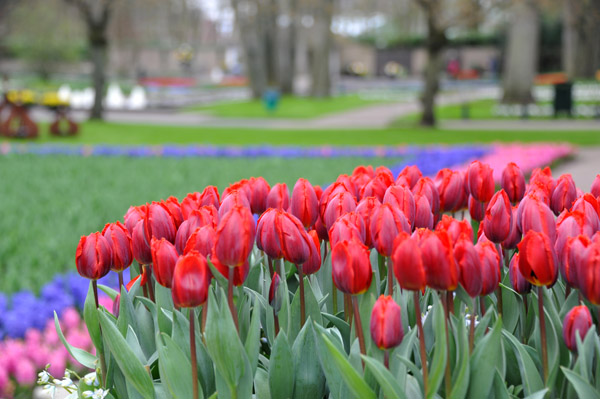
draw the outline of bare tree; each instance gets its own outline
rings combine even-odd
[[[600,67],[600,0],[563,0],[563,41],[562,46],[563,52],[562,56],[563,63],[563,67],[570,79],[583,78],[594,78],[596,72]]]
[[[110,18],[113,4],[115,0],[64,0],[68,3],[77,7],[85,23],[87,30],[87,37],[93,68],[92,76],[93,86],[95,93],[94,103],[90,115],[91,119],[103,119],[103,104],[104,90],[106,83],[106,73],[108,42],[108,25]]]

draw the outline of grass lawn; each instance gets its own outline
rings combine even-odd
[[[600,136],[597,131],[461,131],[421,128],[407,121],[399,121],[395,128],[368,130],[364,129],[350,130],[337,129],[325,130],[292,130],[186,127],[176,127],[152,125],[141,125],[95,122],[83,123],[81,135],[71,138],[63,138],[51,137],[47,132],[47,124],[41,127],[41,137],[32,143],[83,144],[124,144],[128,145],[143,144],[194,144],[233,145],[259,145],[263,144],[276,145],[360,145],[364,146],[414,144],[446,144],[469,143],[509,142],[517,141],[524,142],[544,141],[549,142],[569,142],[581,145],[600,145]],[[30,142],[12,139],[10,143],[27,143]]]
[[[383,101],[362,98],[358,95],[346,95],[330,98],[318,99],[314,98],[286,96],[282,97],[277,108],[273,111],[268,111],[261,100],[253,100],[230,102],[208,105],[191,106],[186,109],[189,111],[204,111],[219,117],[252,118],[313,118],[327,114],[349,110],[379,103]]]
[[[26,288],[36,290],[55,274],[75,269],[75,250],[80,236],[103,229],[104,224],[122,218],[129,206],[164,199],[171,195],[183,198],[188,192],[200,191],[207,185],[217,185],[221,191],[229,184],[242,178],[263,175],[270,183],[285,182],[290,189],[299,177],[305,177],[315,184],[329,183],[342,173],[350,173],[358,164],[389,165],[398,163],[402,159],[354,158],[317,159],[249,158],[206,159],[192,158],[176,159],[172,158],[82,157],[60,156],[9,155],[0,157],[0,179],[3,187],[0,201],[0,292],[11,292]]]

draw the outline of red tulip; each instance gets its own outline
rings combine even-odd
[[[98,231],[87,236],[82,236],[76,250],[76,265],[78,273],[83,277],[93,280],[97,280],[105,276],[110,271],[112,255],[110,244],[106,238]]]
[[[275,223],[283,212],[282,210],[270,208],[263,213],[257,221],[256,238],[257,247],[264,252],[272,259],[279,259],[283,257],[281,246]]]
[[[252,200],[253,191],[251,186],[249,180],[243,179],[230,185],[223,191],[222,195],[223,199],[234,192],[238,191],[244,194],[247,199],[249,204]]]
[[[464,238],[458,240],[454,247],[454,256],[459,272],[459,281],[469,296],[473,298],[479,296],[483,288],[482,275],[482,269],[479,254],[471,240],[468,239]]]
[[[351,177],[345,174],[342,174],[337,177],[336,182],[339,182],[343,184],[347,189],[347,190],[355,196],[355,198],[358,196],[359,192]]]
[[[366,234],[364,221],[361,215],[355,212],[350,212],[338,218],[328,232],[330,240],[332,246],[341,241],[348,241],[354,238],[364,243]]]
[[[323,193],[323,189],[318,185],[314,185],[313,187],[318,200],[320,201],[320,199]]]
[[[530,184],[527,188],[526,193],[524,199],[528,197],[533,197],[538,200],[542,202],[548,206],[550,206],[551,193],[548,192],[548,188],[541,181],[537,181],[533,184]]]
[[[241,266],[233,268],[233,286],[241,286],[245,281],[248,275],[250,269],[248,260],[246,260]],[[223,276],[228,279],[230,269],[231,268],[219,261],[214,252],[210,255],[210,261],[213,265],[219,272]]]
[[[551,169],[547,167],[542,170],[538,168],[534,169],[531,174],[530,180],[529,182],[532,187],[537,185],[544,188],[549,198],[556,187],[556,183],[552,176]]]
[[[299,219],[305,228],[308,228],[314,225],[318,216],[319,203],[313,187],[308,180],[301,178],[295,183],[292,193],[290,212]]]
[[[502,243],[502,248],[507,249],[516,249],[518,244],[521,240],[522,236],[517,226],[517,208],[512,206],[511,211],[512,215],[510,232],[508,236]]]
[[[319,237],[319,239],[325,241],[329,241],[328,232],[328,231],[324,225],[320,216],[319,216],[316,221],[314,227]]]
[[[436,174],[435,181],[436,187],[439,193],[440,205],[440,210],[444,212],[456,211],[456,210],[460,209],[466,195],[464,184],[464,179],[460,172],[449,170],[451,169],[442,169]]]
[[[150,242],[151,238],[147,237],[145,233],[144,226],[144,221],[140,220],[134,228],[131,236],[132,242],[132,254],[135,260],[142,265],[149,264],[152,262],[151,253]]]
[[[508,196],[502,188],[501,190],[494,194],[486,209],[483,221],[483,227],[486,237],[491,241],[495,243],[501,243],[510,235],[513,223],[512,219],[513,215],[512,208]]]
[[[287,212],[282,212],[275,220],[275,227],[279,242],[281,246],[282,254],[284,259],[296,265],[302,264],[309,260],[311,240],[299,219]]]
[[[219,220],[218,212],[214,206],[208,205],[192,211],[188,216],[188,219],[183,222],[177,231],[175,242],[175,245],[179,254],[183,253],[187,242],[191,234],[198,228],[205,226],[211,226],[214,230],[217,227]]]
[[[584,194],[584,196],[577,199],[573,204],[571,211],[580,211],[584,214],[585,220],[585,224],[589,226],[594,232],[600,229],[600,221],[599,217],[600,213],[600,207],[597,200],[590,194]]]
[[[416,184],[418,180],[422,177],[422,173],[419,168],[415,165],[409,165],[404,168],[399,174],[396,180],[397,185],[399,180],[406,182],[408,188],[412,190],[412,189]]]
[[[374,246],[381,255],[388,257],[392,255],[393,245],[394,240],[399,233],[403,231],[408,233],[412,230],[403,212],[399,209],[389,204],[382,204],[374,213],[371,220],[370,230],[372,242]]]
[[[351,197],[355,199],[354,194],[349,191],[341,182],[335,182],[328,186],[323,192],[319,200],[319,214],[323,222],[325,219],[325,212],[330,200],[338,194],[341,193],[348,193]]]
[[[434,182],[430,178],[426,177],[421,177],[417,182],[412,191],[415,197],[419,195],[425,196],[428,200],[431,206],[431,209],[434,216],[438,215],[440,208],[440,200],[439,193]]]
[[[467,174],[468,189],[472,197],[481,202],[489,202],[494,194],[495,186],[493,176],[493,171],[489,165],[476,160],[471,163],[468,169]]]
[[[182,308],[190,308],[198,306],[206,302],[208,296],[208,292],[212,276],[205,257],[197,252],[193,251],[180,257],[177,262],[173,273],[173,277],[171,287],[172,298],[175,306]]]
[[[599,197],[600,195],[600,174],[598,175],[597,175],[593,182],[591,187],[590,192],[594,197]]]
[[[581,234],[590,237],[593,235],[594,231],[586,222],[585,216],[582,212],[577,210],[572,212],[564,210],[559,216],[556,222],[556,226],[557,236],[555,244],[555,249],[560,261],[563,257],[563,249],[569,237],[574,237]]]
[[[578,287],[578,273],[585,264],[588,247],[593,243],[586,235],[579,235],[575,237],[569,237],[566,241],[562,251],[559,255],[560,263],[560,273],[566,283],[572,287]]]
[[[527,294],[531,291],[532,286],[522,274],[519,268],[519,253],[515,253],[513,256],[509,265],[509,276],[513,289],[518,293],[522,295]]]
[[[203,256],[208,257],[211,253],[215,243],[216,235],[215,229],[210,225],[205,225],[205,226],[197,228],[194,231],[190,236],[183,250],[183,254],[186,254],[193,250],[194,250],[202,254]]]
[[[128,210],[124,217],[125,225],[131,236],[133,233],[133,231],[138,221],[143,220],[147,212],[147,205],[142,205],[140,206],[131,206]]]
[[[270,191],[267,197],[266,204],[266,208],[275,208],[285,210],[289,209],[289,192],[286,183],[278,183],[273,186]]]
[[[249,185],[252,191],[251,198],[251,209],[252,213],[257,214],[262,214],[266,209],[266,200],[269,192],[271,188],[266,180],[262,177],[255,178],[254,176],[249,179]]]
[[[542,232],[547,235],[551,243],[554,243],[556,239],[556,228],[554,215],[548,206],[544,203],[530,197],[528,200],[523,200],[519,206],[517,213],[518,218],[520,213],[520,229],[524,235],[529,231]],[[519,220],[517,220],[517,224],[519,225]]]
[[[174,244],[177,230],[174,219],[167,206],[163,203],[153,202],[148,207],[148,211],[143,221],[144,223],[144,232],[146,236],[146,240],[149,242],[152,237],[159,239],[164,238]]]
[[[501,278],[501,272],[500,257],[494,245],[491,241],[481,241],[476,244],[475,247],[479,256],[481,268],[482,280],[482,289],[480,293],[481,296],[485,296],[490,294],[498,288]]]
[[[305,275],[315,274],[320,268],[322,263],[320,241],[317,232],[314,230],[310,230],[308,234],[310,238],[310,254],[309,258],[302,266],[302,270]]]
[[[218,210],[220,203],[219,194],[217,188],[213,186],[207,186],[201,194],[197,192],[191,193],[184,198],[181,203],[181,209],[184,220],[188,219],[193,210],[197,210],[203,206],[212,205]]]
[[[577,197],[577,191],[575,183],[572,178],[570,174],[566,174],[561,176],[558,180],[556,187],[553,192],[551,198],[551,208],[557,217],[564,209],[570,209],[573,203]]]
[[[558,273],[558,261],[552,241],[545,233],[529,230],[525,235],[518,247],[519,251],[519,269],[524,277],[532,284],[538,286],[552,286],[556,281]]]
[[[372,279],[372,273],[369,250],[365,245],[355,239],[350,241],[343,241],[336,244],[332,249],[331,260],[332,258],[332,275],[335,286],[341,291],[348,294],[355,295],[363,293],[369,289]]]
[[[360,189],[360,198],[366,198],[364,197],[374,196],[378,198],[383,203],[383,198],[388,187],[394,183],[394,179],[393,175],[387,168],[381,169],[381,167],[378,167],[375,172],[375,177]]]
[[[355,199],[350,193],[346,192],[340,192],[330,199],[327,203],[323,220],[324,224],[327,228],[331,227],[336,220],[341,216],[346,213],[354,211],[356,208],[356,204]]]
[[[271,281],[269,292],[269,304],[273,309],[276,316],[278,314],[282,304],[282,299],[280,294],[278,294],[280,284],[281,280],[277,272],[275,272]]]
[[[415,201],[412,193],[409,188],[400,186],[392,185],[387,190],[384,196],[383,203],[388,203],[401,210],[404,214],[412,230],[414,226],[415,212],[416,212]]]
[[[411,237],[407,232],[400,232],[394,242],[393,252],[391,257],[394,274],[400,285],[404,290],[419,291],[424,290],[427,284],[427,274],[423,260],[418,238],[414,235]]]
[[[524,197],[526,187],[525,180],[523,173],[519,167],[514,163],[512,162],[507,165],[503,171],[501,179],[501,186],[507,194],[511,203],[515,204],[519,202]]]
[[[179,257],[174,245],[165,239],[164,238],[159,240],[153,238],[151,242],[151,249],[153,268],[157,283],[167,288],[171,288],[175,266]]]
[[[244,191],[239,190],[235,190],[228,193],[228,194],[223,196],[223,199],[218,211],[219,217],[222,217],[234,207],[244,207],[250,210],[250,202]]]
[[[600,276],[600,242],[592,242],[586,251],[584,259],[577,271],[577,284],[583,296],[594,305],[600,305],[600,278],[597,276]]]
[[[180,226],[183,221],[183,215],[181,210],[181,206],[178,199],[174,196],[170,196],[165,202],[165,204],[169,210],[172,216],[175,223],[177,229]]]
[[[221,262],[231,267],[237,267],[242,265],[247,259],[253,247],[255,236],[255,221],[248,207],[237,206],[233,208],[222,217],[217,228],[215,242],[215,251],[216,255]]]
[[[131,265],[133,259],[131,237],[126,227],[120,222],[118,221],[111,224],[106,224],[102,232],[102,234],[107,240],[111,248],[112,255],[111,270],[118,272],[124,270]]]
[[[423,261],[427,275],[427,285],[434,289],[451,291],[455,290],[458,284],[458,270],[454,259],[451,239],[449,235],[445,230],[432,232],[427,230],[418,230],[414,233],[419,236],[419,245],[421,249]]]
[[[220,206],[220,198],[217,187],[208,185],[210,186],[205,187],[205,188],[200,196],[200,207],[212,205],[218,210]]]
[[[379,200],[375,197],[366,197],[361,199],[356,208],[356,212],[361,215],[364,221],[365,227],[365,238],[364,242],[369,248],[373,248],[370,226],[372,217],[376,210],[381,204]]]
[[[428,200],[426,196],[422,195],[414,195],[415,205],[415,209],[414,228],[424,228],[433,229],[434,217],[431,205]]]
[[[447,215],[443,215],[442,218],[436,226],[435,231],[446,231],[450,237],[453,244],[459,240],[463,236],[472,241],[473,239],[473,232],[472,228],[470,224],[467,220],[463,220],[459,221],[452,217]]]
[[[375,177],[375,173],[371,165],[367,166],[369,167],[363,166],[357,166],[350,177],[356,188],[359,194],[362,189],[369,181]]]
[[[565,316],[563,323],[563,338],[566,345],[570,351],[577,352],[577,344],[576,335],[579,335],[582,342],[593,324],[591,315],[589,310],[585,305],[581,305],[572,308]]]
[[[382,350],[394,348],[400,344],[404,335],[401,316],[401,307],[395,302],[391,296],[385,296],[381,295],[375,303],[371,314],[370,325],[371,336],[377,347]]]

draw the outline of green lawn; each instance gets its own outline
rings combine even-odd
[[[12,292],[24,288],[37,290],[56,273],[75,269],[75,250],[80,237],[103,228],[104,224],[122,218],[129,206],[167,198],[172,194],[182,199],[188,192],[200,191],[207,185],[217,185],[221,191],[229,184],[242,178],[263,175],[270,183],[285,182],[290,189],[299,177],[305,177],[315,184],[332,182],[339,174],[350,173],[358,164],[387,165],[398,163],[402,159],[354,158],[316,159],[248,158],[186,158],[182,159],[162,158],[93,157],[10,155],[0,157],[0,179],[2,186],[0,199],[0,292]]]
[[[34,143],[87,144],[96,144],[100,143],[133,145],[138,144],[190,144],[239,145],[357,145],[444,144],[470,143],[509,142],[517,141],[524,142],[544,141],[549,142],[568,142],[584,145],[600,145],[600,136],[597,131],[461,131],[421,128],[408,121],[399,121],[396,128],[365,130],[367,129],[345,130],[341,129],[319,130],[295,130],[183,127],[123,124],[96,122],[83,123],[81,135],[71,138],[58,138],[48,136],[46,124],[41,127],[41,137]],[[22,143],[25,141],[13,139],[10,143]]]
[[[379,103],[383,101],[366,99],[358,95],[345,95],[336,97],[320,99],[316,98],[286,96],[282,97],[277,107],[274,111],[268,111],[261,100],[253,100],[230,102],[226,102],[210,105],[206,105],[192,106],[187,108],[188,111],[204,111],[216,116],[223,117],[248,118],[313,118],[327,114],[349,110]]]

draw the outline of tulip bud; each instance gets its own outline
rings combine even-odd
[[[554,215],[550,209],[545,203],[530,197],[527,201],[524,199],[519,206],[517,213],[519,218],[520,213],[520,224],[521,230],[524,235],[529,231],[542,232],[549,238],[551,243],[556,242],[556,227]]]
[[[560,261],[562,262],[564,254],[563,249],[569,237],[574,237],[581,234],[590,237],[595,233],[590,226],[586,224],[585,216],[582,211],[575,211],[571,212],[564,210],[559,216],[556,222],[557,237],[555,244],[555,249]]]
[[[532,284],[538,286],[552,286],[556,281],[558,274],[558,260],[551,241],[545,233],[529,230],[525,235],[518,247],[519,251],[519,268],[523,276]]]
[[[513,249],[517,248],[518,243],[520,242],[522,237],[521,233],[518,228],[517,223],[517,208],[512,206],[511,211],[512,215],[510,232],[508,236],[502,243],[502,248],[507,249]]]
[[[563,323],[563,338],[566,345],[570,351],[577,352],[577,346],[576,335],[579,335],[580,339],[583,341],[589,329],[592,327],[593,323],[589,309],[584,305],[580,305],[572,308],[565,316]]]
[[[364,242],[369,248],[373,248],[371,233],[370,228],[372,217],[376,210],[381,204],[379,200],[375,197],[368,197],[361,199],[356,208],[356,212],[361,215],[364,221],[365,227],[365,238]]]
[[[420,236],[419,243],[422,253],[423,261],[427,275],[427,285],[434,289],[451,291],[455,290],[458,285],[458,270],[453,255],[451,238],[446,231],[437,231],[433,232],[425,230],[417,230],[416,233]]]
[[[183,219],[186,220],[191,212],[198,209],[200,207],[201,199],[201,194],[197,192],[188,193],[186,197],[182,200],[180,209],[181,208]]]
[[[356,208],[356,202],[354,197],[350,193],[346,192],[340,192],[330,199],[327,203],[323,220],[324,224],[327,228],[331,227],[336,220],[341,216],[346,213],[354,211]]]
[[[390,349],[400,345],[404,335],[401,316],[401,307],[395,302],[391,296],[387,296],[381,295],[375,303],[371,314],[370,327],[371,337],[378,348],[382,350]]]
[[[443,215],[441,219],[436,226],[435,231],[446,231],[450,237],[451,241],[453,244],[459,240],[463,236],[472,241],[473,239],[473,232],[472,228],[470,224],[467,220],[463,220],[459,221],[452,217],[447,215]]]
[[[600,305],[600,285],[598,276],[600,276],[600,243],[593,241],[586,251],[584,260],[577,270],[577,284],[583,296],[594,305]]]
[[[577,191],[575,183],[572,178],[570,174],[566,174],[561,176],[558,180],[557,185],[552,194],[551,199],[551,208],[557,217],[564,209],[570,209],[573,203],[577,197]]]
[[[171,288],[172,298],[175,306],[182,308],[190,308],[198,306],[206,302],[208,296],[208,292],[212,276],[205,257],[198,252],[192,251],[187,254],[179,257],[174,270]]]
[[[133,234],[133,230],[138,222],[141,220],[143,220],[147,212],[147,205],[143,205],[139,206],[131,206],[128,210],[124,217],[125,225],[131,236]]]
[[[269,292],[269,304],[273,309],[276,316],[279,312],[282,305],[282,296],[279,292],[279,288],[281,280],[277,272],[275,272],[271,281]]]
[[[241,180],[229,185],[223,192],[222,197],[224,198],[236,191],[242,192],[248,201],[249,205],[252,200],[253,191],[251,186],[249,180],[245,179]]]
[[[431,205],[428,199],[423,195],[414,195],[415,203],[415,209],[414,228],[422,228],[433,229],[434,217]]]
[[[507,194],[511,203],[515,204],[519,202],[524,197],[526,187],[525,180],[523,173],[519,167],[513,162],[508,164],[503,171],[501,179],[501,186]]]
[[[328,232],[323,223],[320,216],[316,220],[314,228],[318,235],[320,240],[327,241],[329,241]]]
[[[566,283],[567,284],[572,287],[579,287],[578,278],[579,271],[585,265],[587,252],[588,247],[593,243],[587,236],[581,235],[574,237],[569,237],[566,241],[560,256],[560,273]]]
[[[170,288],[172,283],[174,270],[178,259],[178,254],[173,244],[172,244],[165,239],[158,240],[153,238],[151,242],[151,249],[153,268],[157,283],[165,287]]]
[[[435,178],[436,187],[439,193],[440,203],[440,210],[444,212],[455,211],[459,209],[464,201],[464,197],[468,194],[465,192],[464,179],[460,172],[450,170],[446,168],[439,171]]]
[[[309,259],[310,253],[310,243],[311,239],[308,235],[301,222],[294,216],[287,212],[283,212],[275,221],[275,226],[282,252],[283,258],[289,262],[298,265],[305,263]]]
[[[589,226],[593,231],[598,231],[600,228],[600,221],[599,217],[600,211],[600,207],[597,200],[590,194],[584,194],[584,196],[576,200],[573,204],[571,211],[580,211],[584,214],[585,218],[585,225]]]
[[[319,200],[319,214],[323,222],[325,219],[325,212],[330,200],[338,194],[341,193],[347,193],[356,201],[356,199],[352,193],[340,182],[335,182],[328,186],[322,194]]]
[[[210,225],[205,225],[205,226],[197,228],[190,236],[183,250],[183,254],[186,254],[191,251],[194,250],[202,254],[203,256],[208,257],[211,253],[214,246],[216,235],[214,228]]]
[[[485,296],[490,294],[496,290],[500,282],[501,276],[500,267],[501,269],[500,261],[500,257],[494,245],[491,241],[484,241],[486,240],[476,243],[475,248],[479,256],[482,276],[482,289],[480,293],[481,296]]]
[[[481,202],[489,202],[494,194],[495,186],[493,176],[493,171],[489,165],[476,160],[471,163],[467,172],[467,179],[469,191],[472,197]]]
[[[187,242],[192,233],[198,228],[206,226],[210,226],[213,230],[217,227],[219,219],[218,212],[214,206],[208,205],[192,211],[188,216],[188,219],[182,223],[177,231],[175,242],[176,250],[177,248],[179,254],[183,254]]]
[[[407,183],[409,189],[413,190],[412,189],[416,184],[418,180],[422,177],[422,173],[419,168],[415,165],[406,166],[399,174],[396,183],[401,179]]]
[[[110,270],[112,254],[110,245],[108,241],[99,231],[86,236],[82,236],[76,250],[76,265],[78,273],[83,277],[93,280],[97,280],[105,276]]]
[[[357,188],[350,176],[346,175],[347,174],[342,174],[337,177],[336,182],[339,182],[343,184],[351,194],[353,194],[355,198],[357,197],[359,193]]]
[[[350,241],[343,241],[336,244],[332,249],[331,257],[332,261],[332,275],[335,286],[341,291],[348,294],[355,295],[363,293],[369,289],[372,279],[372,273],[369,249],[363,244],[355,239]]]
[[[552,176],[551,169],[547,167],[543,169],[538,168],[534,169],[531,173],[530,181],[529,182],[531,186],[538,186],[544,188],[549,198],[556,187],[556,183]]]
[[[508,197],[504,190],[502,189],[491,198],[484,215],[483,224],[484,233],[489,240],[495,243],[500,243],[506,239],[510,234],[513,223],[512,218],[513,217],[512,208]]]
[[[132,240],[132,253],[135,260],[142,265],[150,264],[152,261],[150,243],[151,239],[146,236],[144,228],[144,221],[140,220],[134,228],[131,236]]]
[[[248,275],[250,269],[248,260],[246,260],[241,266],[233,268],[233,286],[241,286],[245,281]],[[227,279],[229,278],[230,267],[220,262],[213,251],[210,257],[210,261],[220,274]]]
[[[384,196],[383,203],[388,203],[401,210],[407,219],[412,231],[414,226],[415,213],[416,211],[414,198],[412,193],[409,188],[405,187],[392,185],[387,190]]]
[[[594,197],[599,197],[600,195],[600,174],[598,175],[596,175],[596,177],[593,182],[591,187],[590,192]]]
[[[291,207],[290,212],[300,220],[305,228],[308,228],[314,225],[318,216],[318,202],[316,194],[310,182],[306,179],[300,178],[295,184],[292,192]]]
[[[223,196],[223,200],[220,206],[218,211],[219,217],[222,217],[234,207],[244,207],[250,210],[250,202],[245,192],[241,190],[234,190]]]
[[[522,274],[519,268],[519,253],[515,253],[512,258],[509,265],[509,276],[513,289],[518,293],[522,295],[527,294],[531,291],[532,286]]]
[[[483,221],[487,204],[485,203],[481,203],[471,196],[469,196],[468,203],[468,207],[469,213],[472,219],[479,222]]]
[[[459,272],[459,281],[469,296],[473,298],[479,296],[483,287],[482,276],[482,269],[478,251],[476,249],[471,240],[464,237],[457,241],[454,247],[454,256]]]
[[[199,207],[209,206],[210,205],[214,206],[217,211],[220,207],[220,198],[217,187],[213,186],[207,186],[203,191],[199,199]]]
[[[255,178],[254,176],[249,179],[249,185],[251,189],[251,209],[252,213],[257,214],[262,214],[266,209],[266,202],[268,194],[271,188],[270,187],[266,180],[262,177]]]
[[[163,203],[154,202],[148,206],[148,211],[144,219],[144,232],[146,236],[146,240],[150,241],[152,237],[159,239],[164,238],[168,240],[169,242],[174,243],[177,230],[174,219],[167,206]]]
[[[394,242],[393,252],[391,257],[394,274],[400,285],[404,290],[419,291],[424,290],[427,284],[425,267],[422,256],[417,237],[411,236],[405,232],[400,232]]]
[[[276,209],[270,208],[261,215],[257,222],[256,241],[257,247],[264,252],[272,259],[278,259],[283,257],[283,255],[275,224],[275,220],[280,216],[283,211]]]
[[[412,191],[415,197],[419,195],[425,196],[430,203],[432,212],[434,216],[438,215],[440,208],[440,200],[439,193],[434,182],[430,178],[426,177],[421,177],[417,182]]]
[[[359,196],[362,189],[369,181],[375,177],[375,173],[371,165],[367,167],[361,165],[356,167],[350,177],[356,188],[358,192]]]
[[[372,217],[370,229],[372,242],[374,246],[381,255],[388,257],[392,255],[393,245],[394,240],[399,233],[403,231],[408,233],[412,232],[410,226],[403,212],[399,209],[389,204],[382,204],[375,212]]]
[[[273,186],[270,191],[267,197],[266,204],[266,208],[275,208],[288,211],[289,205],[289,192],[286,183],[278,183]]]
[[[315,274],[320,268],[322,263],[320,241],[317,233],[314,229],[308,232],[310,239],[310,254],[309,258],[302,266],[302,270],[305,275]]]
[[[253,247],[255,236],[255,221],[248,207],[237,206],[233,208],[222,217],[217,228],[215,242],[215,253],[219,260],[230,267],[237,267],[242,265],[247,259]]]
[[[354,238],[364,243],[365,239],[365,228],[364,221],[360,215],[355,212],[351,212],[338,218],[329,231],[330,242],[332,246],[341,241],[348,241]]]
[[[126,227],[121,222],[117,221],[116,223],[106,224],[102,232],[102,234],[107,240],[111,248],[112,255],[111,270],[118,272],[124,270],[131,265],[133,258],[130,235]]]
[[[183,221],[183,215],[181,210],[181,206],[178,199],[174,196],[170,196],[165,202],[165,204],[167,207],[172,216],[175,223],[177,229],[180,226]]]
[[[361,188],[360,193],[360,198],[363,198],[373,196],[378,198],[383,203],[383,198],[387,189],[394,181],[394,179],[388,180],[388,175],[381,174],[377,175]]]

